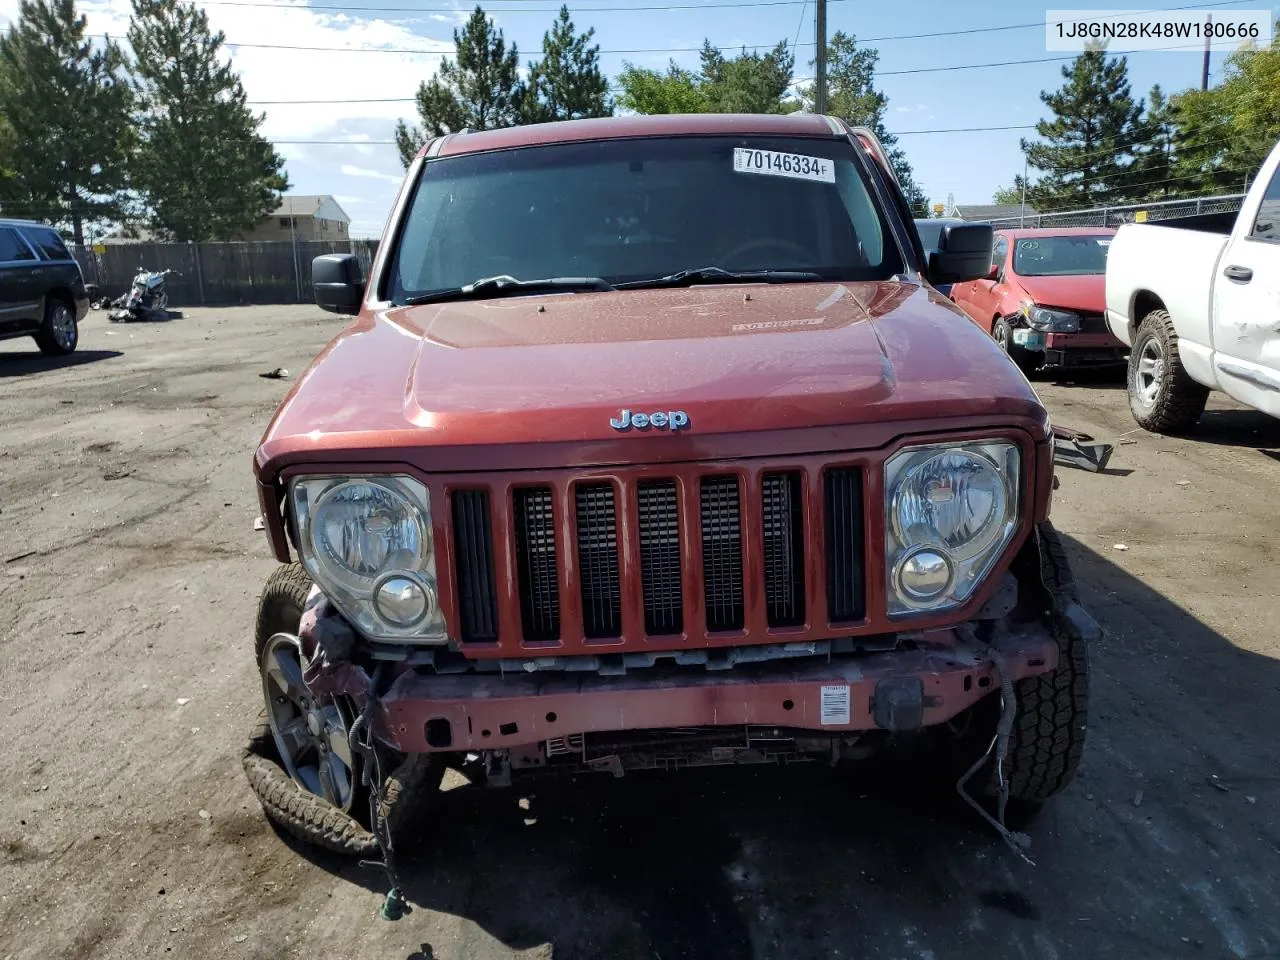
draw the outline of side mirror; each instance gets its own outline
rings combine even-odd
[[[357,257],[352,254],[324,254],[313,259],[312,276],[315,301],[323,310],[340,314],[354,315],[358,313],[364,296],[365,283]]]
[[[1000,278],[1000,273],[1001,269],[999,264],[992,264],[989,273],[986,278],[987,280],[994,281],[998,281]]]
[[[994,242],[994,229],[990,224],[961,223],[945,225],[940,233],[937,250],[930,254],[928,266],[929,278],[933,284],[961,283],[990,277],[992,267],[992,250]]]

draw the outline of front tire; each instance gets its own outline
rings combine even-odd
[[[35,335],[35,340],[42,354],[52,356],[65,356],[74,352],[78,343],[78,324],[73,306],[63,299],[50,297],[46,302],[44,318],[40,329]]]
[[[301,679],[300,661],[295,683],[300,687],[289,692],[293,650],[301,651],[293,644],[313,584],[299,564],[286,564],[273,571],[261,595],[255,633],[255,652],[267,705],[267,721],[254,730],[242,754],[242,764],[251,787],[269,820],[302,842],[344,855],[363,857],[378,854],[378,844],[371,830],[372,814],[359,757],[346,752],[340,757],[346,770],[320,778],[321,765],[310,751],[298,749],[299,736],[282,736],[290,704],[272,701],[310,698]],[[388,756],[387,775],[378,812],[396,847],[408,847],[422,835],[423,819],[440,787],[446,765],[434,755]],[[333,745],[320,759],[332,760],[345,741],[353,716],[351,703],[327,703],[310,712],[326,741]],[[307,718],[297,709],[298,719]]]
[[[1055,633],[1059,648],[1059,664],[1053,672],[1023,679],[1014,685],[1017,711],[1007,753],[1009,798],[1028,805],[1038,805],[1064,790],[1073,781],[1082,756],[1086,733],[1089,693],[1089,661],[1086,641],[1067,626],[1055,608]],[[1041,576],[1056,606],[1079,602],[1079,595],[1063,544],[1056,530],[1047,521],[1038,527],[1041,550]],[[994,776],[987,792],[994,793],[997,786]]]
[[[1006,318],[1001,317],[994,320],[992,330],[992,336],[1010,358],[1018,367],[1028,377],[1042,366],[1044,361],[1044,354],[1039,352],[1031,351],[1014,343],[1013,338],[1013,328]]]
[[[1185,431],[1198,421],[1207,403],[1209,390],[1191,378],[1181,362],[1177,335],[1172,319],[1165,309],[1157,309],[1148,313],[1141,323],[1134,339],[1128,363],[1127,390],[1132,415],[1140,427],[1153,432],[1168,434]]]
[[[1058,666],[1051,672],[1014,682],[1015,716],[1003,765],[1010,803],[1027,815],[1073,782],[1084,750],[1089,694],[1089,666],[1087,642],[1065,622],[1064,611],[1069,604],[1078,602],[1078,593],[1060,537],[1047,520],[1035,529],[1039,540],[1041,578],[1053,602],[1052,629],[1059,648]],[[946,779],[945,787],[954,790],[956,780],[968,771],[990,745],[999,721],[1001,694],[999,687],[955,720],[942,735],[940,775]],[[993,752],[970,784],[989,799],[998,796],[999,783]]]

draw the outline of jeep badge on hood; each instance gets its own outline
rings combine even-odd
[[[668,428],[674,432],[688,427],[690,422],[687,413],[681,410],[665,411],[655,411],[649,414],[641,413],[634,413],[627,409],[623,409],[619,417],[610,419],[610,425],[616,430],[623,431],[631,428],[644,429],[651,426],[657,428]]]

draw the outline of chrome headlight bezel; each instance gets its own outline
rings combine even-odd
[[[971,598],[1017,532],[1020,518],[1023,455],[1020,445],[1012,439],[998,438],[942,443],[928,443],[903,446],[884,462],[884,483],[886,614],[891,618],[948,611],[962,606]],[[994,481],[991,512],[974,533],[959,543],[934,527],[919,522],[908,530],[902,517],[903,504],[912,484],[923,475],[924,468],[947,456],[963,458]],[[912,569],[929,577],[934,584],[945,581],[945,585],[929,596],[913,595],[904,584],[904,571],[915,561]],[[946,578],[938,577],[939,557],[946,567]]]
[[[1074,311],[1037,306],[1033,303],[1028,303],[1023,306],[1023,314],[1031,328],[1042,332],[1065,333],[1078,333],[1081,325],[1081,315]]]
[[[290,478],[289,499],[300,561],[313,580],[359,633],[372,640],[395,642],[447,642],[447,632],[440,605],[429,491],[419,479],[406,474],[306,475]],[[376,489],[385,507],[395,513],[394,522],[408,528],[417,547],[386,555],[371,571],[364,572],[351,568],[325,548],[323,528],[326,510],[334,509],[340,494],[363,486]],[[396,619],[379,607],[378,597],[392,583],[402,599],[420,593],[423,610],[420,616]],[[374,537],[366,519],[364,530],[354,535]]]

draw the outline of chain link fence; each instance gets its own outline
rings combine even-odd
[[[1038,214],[1029,214],[1025,217],[1002,218],[985,221],[998,229],[1045,227],[1089,226],[1115,227],[1131,222],[1152,222],[1164,219],[1195,215],[1234,212],[1240,210],[1246,193],[1125,205],[1107,206],[1090,209]]]

